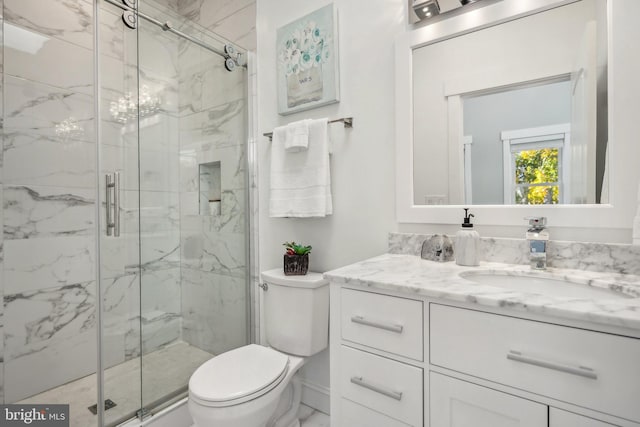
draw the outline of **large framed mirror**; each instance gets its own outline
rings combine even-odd
[[[620,110],[627,102],[619,97],[619,91],[638,86],[621,67],[638,69],[637,56],[628,45],[629,31],[639,33],[624,7],[638,8],[631,0],[503,1],[411,31],[400,37],[396,43],[397,213],[399,222],[457,223],[460,206],[473,206],[479,223],[498,225],[522,225],[524,216],[541,215],[548,216],[552,225],[582,227],[630,228],[635,208],[639,168],[630,166],[627,156],[640,154]]]

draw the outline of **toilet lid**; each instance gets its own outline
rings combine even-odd
[[[197,369],[191,377],[189,383],[189,392],[198,399],[211,402],[222,402],[240,399],[268,388],[271,384],[283,378],[288,365],[288,356],[270,348],[254,344],[250,344],[227,352],[213,358],[206,362]]]

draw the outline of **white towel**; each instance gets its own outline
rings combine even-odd
[[[284,145],[287,152],[297,152],[309,149],[308,148],[309,138],[309,125],[313,120],[302,120],[291,123],[286,126],[286,135]]]
[[[332,214],[332,202],[330,180],[330,143],[328,131],[328,122],[326,118],[318,120],[312,120],[309,124],[309,144],[307,150],[298,152],[286,152],[284,145],[287,130],[283,127],[274,129],[271,151],[270,190],[270,204],[269,211],[271,217],[322,217]]]

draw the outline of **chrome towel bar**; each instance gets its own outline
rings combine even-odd
[[[345,128],[352,128],[353,126],[353,117],[343,117],[345,118],[341,118],[328,121],[328,123],[343,123]],[[266,137],[270,140],[272,140],[273,134],[273,132],[267,132],[269,133],[265,133],[262,135]]]

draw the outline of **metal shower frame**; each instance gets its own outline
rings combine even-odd
[[[130,28],[135,29],[137,25],[137,16],[161,28],[165,31],[171,32],[187,40],[224,58],[225,60],[225,66],[228,71],[232,71],[237,67],[242,67],[246,68],[247,64],[246,55],[238,52],[234,46],[230,44],[225,44],[223,49],[219,49],[195,38],[173,27],[170,21],[162,22],[137,10],[137,0],[105,0],[106,2],[123,10],[123,22]]]

